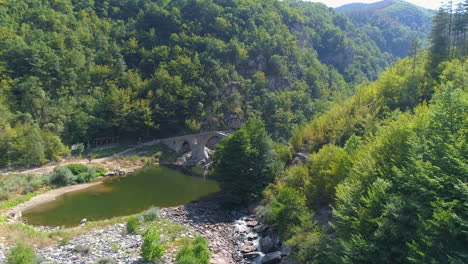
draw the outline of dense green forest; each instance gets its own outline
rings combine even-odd
[[[466,34],[468,27],[468,0],[456,8],[449,6],[439,9],[434,18],[430,38],[430,46],[411,57],[400,60],[384,72],[375,82],[359,85],[350,98],[335,105],[303,126],[299,126],[294,130],[290,142],[295,150],[311,154],[305,163],[278,170],[274,182],[263,181],[265,188],[238,188],[249,183],[244,178],[264,180],[263,171],[255,171],[255,162],[242,162],[254,170],[238,169],[233,165],[238,175],[227,180],[220,176],[224,173],[222,157],[230,157],[227,148],[235,145],[240,153],[255,153],[272,139],[253,139],[240,130],[222,142],[215,171],[228,191],[233,188],[243,192],[240,197],[263,197],[262,213],[268,223],[275,227],[283,241],[293,248],[293,257],[301,263],[467,263],[468,225],[468,98],[468,41]],[[269,159],[281,165],[282,151],[274,151],[257,160],[265,164]],[[236,144],[234,142],[247,142],[251,144]]]
[[[275,228],[284,242],[293,248],[293,257],[301,263],[467,263],[468,225],[468,87],[468,0],[456,8],[449,5],[437,10],[430,35],[430,46],[388,68],[376,81],[359,85],[350,98],[338,103],[303,126],[296,127],[289,141],[294,150],[311,154],[305,163],[281,169],[286,151],[274,147],[269,136],[251,137],[264,134],[261,120],[251,120],[240,130],[222,141],[216,155],[214,172],[231,201],[242,202],[263,197],[261,212],[268,223]],[[252,134],[252,123],[257,127]],[[273,183],[271,174],[277,175]],[[233,153],[242,153],[237,158]]]
[[[432,18],[434,12],[401,0],[386,0],[369,4],[356,3],[344,5],[335,10],[344,14],[367,33],[382,51],[388,52],[397,57],[403,58],[412,52],[410,48],[413,40],[418,40],[420,45],[425,44],[424,42],[427,38],[430,31]]]
[[[343,15],[321,4],[300,1],[252,0],[175,0],[171,1],[125,0],[94,1],[90,0],[20,0],[16,1],[0,1],[0,156],[0,166],[30,166],[57,159],[69,152],[68,146],[106,136],[118,136],[131,139],[160,137],[205,130],[237,128],[247,118],[259,118],[265,121],[267,131],[277,140],[288,140],[294,126],[303,124],[330,107],[332,102],[340,102],[353,93],[355,85],[365,81],[375,80],[385,67],[398,55],[381,50],[371,34],[353,23]]]

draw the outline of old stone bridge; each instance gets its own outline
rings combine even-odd
[[[221,131],[212,131],[208,132],[201,133],[161,139],[157,140],[161,143],[166,145],[170,148],[175,151],[179,154],[183,154],[187,153],[191,151],[191,161],[198,162],[208,158],[208,151],[214,149],[216,144],[224,137],[228,136],[228,133]]]

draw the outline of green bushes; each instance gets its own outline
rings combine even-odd
[[[36,263],[36,256],[32,247],[23,245],[22,244],[18,244],[17,246],[11,249],[7,255],[7,263],[10,264],[31,264]]]
[[[132,233],[132,234],[136,233],[137,230],[140,225],[140,223],[138,219],[136,217],[132,216],[127,222],[126,227],[128,233]]]
[[[198,261],[194,256],[190,255],[182,255],[182,256],[178,258],[176,264],[197,264],[198,262]]]
[[[2,200],[6,200],[10,197],[10,193],[5,189],[2,187],[0,187],[0,201]]]
[[[307,191],[306,190],[309,202],[316,204],[317,203],[325,204],[332,203],[335,195],[335,188],[342,180],[346,178],[348,171],[351,166],[351,159],[345,150],[340,147],[332,145],[325,145],[318,153],[314,153],[309,159],[308,163],[310,172],[311,182]]]
[[[207,241],[203,237],[199,236],[191,243],[186,243],[178,253],[176,257],[176,264],[208,264],[210,259],[211,254],[209,250]]]
[[[283,187],[278,193],[271,203],[269,205],[266,216],[267,222],[277,225],[282,237],[287,238],[294,233],[294,228],[303,228],[309,225],[312,221],[312,216],[309,212],[306,206],[306,199],[304,195],[294,188],[288,187]]]
[[[298,263],[467,263],[466,246],[468,240],[463,231],[466,224],[466,208],[462,201],[466,201],[467,149],[467,121],[468,97],[465,91],[443,84],[430,102],[415,108],[414,112],[400,113],[382,121],[376,134],[365,134],[363,138],[351,136],[343,148],[332,145],[323,146],[319,152],[312,154],[307,165],[310,177],[305,177],[307,170],[290,168],[277,179],[277,183],[265,191],[267,221],[278,227],[287,244],[293,247],[293,254]],[[310,218],[301,212],[312,212],[317,201],[333,207],[331,218],[326,215],[327,211],[320,211],[320,225],[324,223],[322,230],[314,222],[300,220]],[[305,188],[301,188],[305,178],[309,178]],[[306,194],[309,210],[305,205]],[[330,226],[325,224],[331,219]]]
[[[73,174],[68,168],[64,167],[56,167],[50,176],[50,183],[56,185],[60,186],[64,186],[72,184],[74,180],[74,176]]]
[[[18,193],[27,194],[33,192],[44,186],[45,182],[43,177],[32,174],[9,174],[5,175],[0,175],[0,200],[6,200],[10,198],[12,194],[20,194]]]
[[[292,158],[292,152],[290,148],[286,145],[280,143],[274,142],[273,147],[274,145],[274,149],[277,154],[279,159],[283,166],[285,166]]]
[[[70,164],[60,167],[56,167],[50,176],[50,183],[56,185],[60,186],[64,186],[73,184],[90,182],[90,181],[99,176],[105,175],[102,168],[94,167],[88,167],[83,164]]]
[[[144,221],[148,222],[153,221],[159,218],[160,216],[159,208],[155,207],[152,207],[146,211],[143,216],[144,220]]]
[[[82,173],[84,173],[88,171],[88,167],[86,165],[82,164],[69,164],[64,166],[65,167],[71,171],[73,175],[78,175]]]
[[[89,246],[85,245],[83,245],[79,244],[74,247],[73,251],[82,255],[89,255],[91,252],[91,248]]]
[[[154,261],[156,259],[160,259],[164,254],[165,249],[163,243],[162,245],[160,237],[159,235],[155,229],[149,228],[145,233],[143,237],[144,240],[142,246],[141,251],[141,255],[145,261],[150,262]]]
[[[74,182],[77,183],[84,183],[89,182],[95,178],[104,174],[101,168],[99,172],[98,173],[98,168],[92,167],[87,167],[86,165],[82,164],[71,164],[64,166],[67,168],[71,171],[74,176]]]

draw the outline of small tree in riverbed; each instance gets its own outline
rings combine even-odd
[[[17,246],[11,249],[7,255],[7,263],[12,264],[31,264],[36,263],[36,256],[32,247],[20,244],[17,245]]]
[[[165,249],[163,243],[162,245],[161,240],[156,230],[149,228],[145,233],[143,237],[144,241],[141,250],[141,255],[145,261],[150,262],[154,261],[156,259],[160,259],[164,254]]]
[[[127,222],[126,227],[128,233],[136,233],[137,230],[140,225],[140,223],[136,217],[132,216]]]
[[[203,237],[199,236],[191,243],[188,243],[183,246],[178,253],[176,257],[176,264],[208,264],[210,260],[211,254],[207,241]]]

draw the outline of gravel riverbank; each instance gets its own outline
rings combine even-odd
[[[245,207],[231,210],[224,209],[216,199],[194,202],[180,206],[160,209],[160,217],[190,228],[188,232],[181,234],[181,236],[193,236],[198,233],[205,237],[213,254],[211,263],[223,264],[246,263],[240,250],[243,245],[242,241],[247,239],[247,233],[239,233],[238,220],[247,217],[248,211]],[[143,263],[140,254],[142,239],[140,235],[127,234],[125,224],[121,223],[95,230],[88,231],[70,240],[66,245],[50,247],[36,250],[38,254],[42,256],[46,264],[58,263],[69,264],[91,264],[101,259],[106,258],[112,259],[116,263]],[[0,237],[0,263],[4,263],[4,256],[8,250],[2,243]],[[174,252],[167,252],[162,263],[174,263],[174,259],[168,256],[174,256]]]

